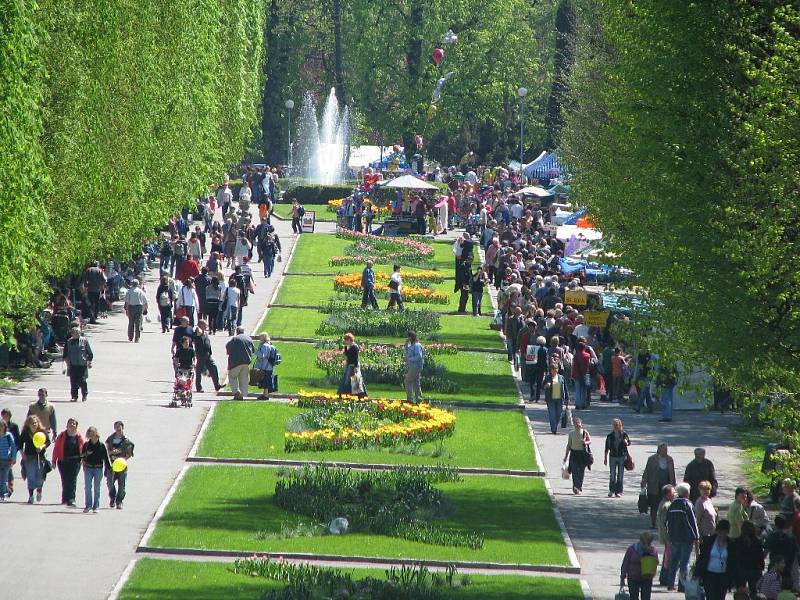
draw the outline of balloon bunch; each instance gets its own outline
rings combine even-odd
[[[430,122],[438,111],[436,104],[441,100],[441,93],[444,85],[455,73],[451,71],[438,79],[432,93],[432,99],[427,111],[427,122]],[[432,57],[434,63],[438,68],[445,59],[445,50],[438,46],[433,50]],[[446,45],[451,45],[455,44],[457,40],[457,36],[452,30],[448,30],[448,32],[443,36],[442,43]]]

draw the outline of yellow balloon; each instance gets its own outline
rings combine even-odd
[[[46,435],[42,432],[36,432],[33,436],[32,440],[35,448],[38,449],[42,448],[46,442]]]
[[[112,464],[112,470],[116,473],[120,473],[127,469],[127,461],[123,458],[120,457],[115,459]]]

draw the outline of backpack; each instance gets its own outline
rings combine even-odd
[[[160,293],[158,298],[158,302],[159,306],[163,306],[165,307],[170,305],[171,303],[169,292],[165,290]]]
[[[527,346],[525,357],[525,361],[526,365],[533,366],[538,365],[539,359],[539,350],[543,347],[541,346],[531,344]]]
[[[305,210],[301,205],[298,209],[297,213],[300,218],[302,218],[303,217],[305,213]]]

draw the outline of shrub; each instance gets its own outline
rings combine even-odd
[[[336,199],[340,199],[349,196],[352,192],[354,187],[347,185],[319,185],[301,184],[293,187],[286,191],[283,197],[284,201],[290,203],[297,199],[302,204],[327,205],[328,201]]]
[[[369,344],[360,344],[359,362],[362,375],[366,383],[385,383],[397,385],[403,384],[406,371],[404,351],[401,345]],[[457,352],[456,346],[447,344],[425,345],[425,358],[421,381],[422,390],[446,393],[456,393],[459,388],[457,383],[448,377],[448,370],[436,363],[433,357],[437,354]],[[344,369],[344,362],[341,350],[328,349],[317,352],[316,366],[326,371],[326,378],[330,383],[338,384],[342,377]]]
[[[345,250],[345,256],[332,256],[328,264],[335,266],[362,264],[369,259],[378,264],[389,264],[422,265],[427,263],[433,258],[434,248],[429,244],[422,242],[419,237],[392,238],[357,232],[338,227],[336,236],[340,238],[355,242]]]
[[[378,311],[367,309],[362,309],[356,306],[334,301],[330,302],[319,310],[327,315],[316,331],[320,335],[338,335],[349,331],[358,336],[403,336],[409,331],[428,333],[441,329],[439,312],[428,310]]]
[[[392,536],[431,544],[479,549],[483,546],[483,536],[474,532],[459,532],[445,529],[432,522],[448,517],[455,511],[455,505],[433,484],[460,481],[460,476],[455,469],[444,467],[403,466],[387,471],[354,471],[342,468],[334,468],[323,464],[291,470],[276,483],[274,499],[278,507],[327,523],[336,518],[343,517],[349,521],[350,531]]]
[[[329,568],[306,564],[293,564],[282,561],[255,557],[246,559],[236,559],[232,572],[250,577],[259,577],[287,583],[285,589],[269,592],[263,600],[327,600],[333,598],[369,598],[373,600],[442,600],[446,597],[439,591],[445,588],[454,588],[469,584],[469,579],[465,576],[457,578],[457,570],[451,564],[445,573],[431,573],[425,566],[410,566],[392,567],[385,572],[385,579],[372,578],[356,579],[349,573]]]

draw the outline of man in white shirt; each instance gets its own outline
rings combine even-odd
[[[402,278],[400,272],[400,265],[394,265],[393,272],[390,277],[389,287],[390,299],[386,310],[391,310],[396,304],[398,310],[402,311],[404,307],[401,293],[402,283]]]
[[[142,316],[146,313],[148,302],[146,295],[140,288],[140,283],[137,278],[132,281],[131,287],[126,294],[124,300],[124,309],[128,319],[128,340],[138,343],[140,337],[142,321]]]
[[[230,189],[227,181],[217,190],[217,204],[221,207],[223,219],[228,211],[230,207],[231,203],[233,199],[233,195]]]
[[[252,192],[248,183],[247,180],[243,180],[241,188],[239,192],[239,206],[241,211],[245,213],[249,212],[249,207],[251,200],[252,196]]]
[[[190,277],[186,281],[184,285],[177,294],[176,308],[183,308],[189,321],[189,325],[194,326],[195,322],[195,314],[199,306],[199,300],[196,292],[194,288],[194,279]]]

